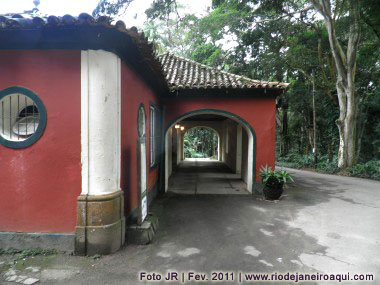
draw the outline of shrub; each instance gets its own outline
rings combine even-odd
[[[366,178],[370,178],[380,180],[380,160],[371,160],[364,163],[359,163],[355,165],[350,169],[350,173],[352,176]]]
[[[380,160],[372,160],[364,163],[359,163],[355,165],[350,169],[348,169],[351,176],[359,177],[364,178],[368,178],[380,180]],[[302,155],[291,153],[288,156],[282,157],[277,161],[277,165],[286,167],[295,168],[314,168],[314,159],[312,154]],[[330,160],[327,155],[319,155],[318,158],[318,162],[316,166],[316,170],[327,173],[333,174],[339,172],[338,164],[338,160],[336,155]]]

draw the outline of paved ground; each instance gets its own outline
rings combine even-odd
[[[246,189],[246,183],[239,177],[241,176],[234,173],[222,162],[202,159],[187,159],[181,162],[179,166],[171,176],[169,182],[169,190],[167,191],[180,194],[227,194],[231,195],[236,194],[250,194]]]
[[[280,202],[270,202],[247,195],[170,195],[156,201],[155,210],[162,213],[161,225],[154,242],[146,246],[138,246],[128,245],[115,254],[103,257],[97,260],[86,258],[61,255],[50,257],[50,261],[25,261],[27,266],[39,267],[45,273],[40,275],[44,284],[138,284],[137,279],[139,272],[143,271],[160,273],[173,272],[201,272],[207,274],[207,278],[211,278],[211,272],[252,272],[344,273],[350,272],[350,279],[355,273],[370,273],[375,274],[376,281],[371,283],[365,282],[360,284],[380,284],[380,182],[353,178],[325,175],[296,170],[289,170],[295,179],[295,183],[288,188]],[[337,282],[310,282],[306,284],[340,284]],[[143,282],[142,284],[165,284],[163,283]],[[222,284],[237,284],[230,281]],[[354,281],[344,284],[358,284]],[[210,280],[201,284],[211,284]],[[178,281],[167,284],[179,284]],[[29,274],[25,269],[22,273]]]

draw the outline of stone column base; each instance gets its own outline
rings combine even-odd
[[[149,216],[149,220],[150,221],[146,220],[141,224],[143,225],[131,225],[127,227],[127,243],[133,244],[144,245],[151,243],[157,231],[159,224],[158,218],[155,216],[151,215]]]
[[[125,242],[125,228],[124,205],[124,198],[122,190],[111,194],[99,195],[79,195],[77,202],[77,221],[75,243],[75,253],[78,255],[82,255],[109,254],[118,250]]]

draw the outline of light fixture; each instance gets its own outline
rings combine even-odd
[[[177,123],[175,126],[175,129],[179,129],[180,127],[179,123],[178,125]]]
[[[186,128],[183,126],[180,127],[181,131],[182,131]]]

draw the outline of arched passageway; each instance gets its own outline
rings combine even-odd
[[[165,133],[165,191],[189,194],[247,194],[252,192],[252,187],[255,176],[255,156],[256,150],[255,143],[255,134],[251,126],[238,116],[227,112],[216,110],[197,110],[183,115],[171,123]],[[184,139],[186,131],[197,127],[210,128],[218,134],[218,154],[216,159],[193,158],[189,159],[185,157]]]

